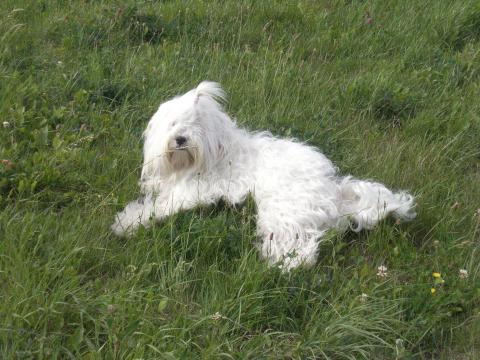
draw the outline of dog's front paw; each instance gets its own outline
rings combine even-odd
[[[117,214],[117,217],[115,221],[111,226],[111,229],[114,234],[119,237],[123,237],[127,236],[128,230],[119,220]]]
[[[114,234],[121,237],[126,237],[131,236],[140,225],[147,226],[153,216],[154,204],[151,196],[144,196],[146,197],[141,197],[135,201],[129,203],[124,210],[118,213],[115,217],[115,221],[111,228]]]
[[[132,235],[134,233],[135,227],[133,223],[128,223],[125,211],[122,211],[115,216],[115,222],[111,225],[111,229],[114,234],[119,237],[128,237]]]

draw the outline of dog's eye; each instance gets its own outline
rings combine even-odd
[[[172,128],[176,125],[176,121],[173,121],[170,125],[171,129]]]

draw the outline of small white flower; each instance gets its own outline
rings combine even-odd
[[[468,278],[468,271],[465,269],[460,269],[459,272],[459,276],[461,279],[465,279]]]
[[[369,296],[365,293],[362,293],[360,296],[360,300],[363,304],[364,303],[367,301],[368,297]]]
[[[211,319],[215,321],[217,321],[223,318],[224,316],[222,315],[217,311],[215,314],[211,315]]]
[[[3,122],[3,127],[5,128],[9,128],[10,127],[10,123],[6,121]]]
[[[382,265],[377,268],[378,272],[377,271],[377,276],[381,278],[384,278],[388,276],[387,267],[383,265]]]
[[[402,339],[398,338],[395,342],[396,352],[397,358],[403,357],[402,355],[406,354],[405,353],[405,349],[404,342]]]

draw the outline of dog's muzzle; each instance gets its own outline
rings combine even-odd
[[[187,168],[193,165],[195,161],[195,156],[189,143],[188,138],[182,135],[177,135],[170,140],[168,148],[167,157],[169,163],[170,163],[174,170],[179,170]]]

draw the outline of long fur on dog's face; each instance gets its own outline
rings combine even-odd
[[[196,171],[205,170],[211,166],[221,155],[224,148],[222,132],[235,126],[222,110],[220,102],[226,98],[223,90],[214,83],[205,82],[200,86],[180,96],[161,104],[159,108],[150,121],[144,133],[145,142],[144,147],[144,160],[141,183],[153,178],[188,171]]]

